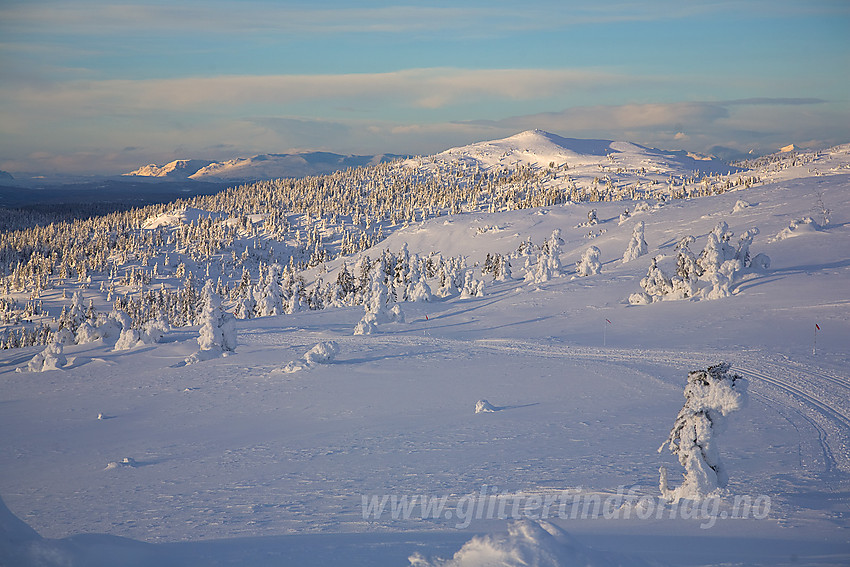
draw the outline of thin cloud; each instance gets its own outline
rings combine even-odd
[[[477,5],[435,5],[351,6],[345,3],[328,7],[293,7],[290,3],[251,1],[237,3],[211,0],[173,3],[93,1],[68,2],[64,1],[6,2],[0,9],[0,22],[10,29],[34,32],[59,26],[64,33],[115,36],[144,29],[151,33],[176,32],[180,33],[235,34],[267,31],[303,35],[348,33],[363,34],[385,33],[391,34],[459,32],[472,35],[491,34],[522,30],[538,30],[620,22],[667,21],[712,14],[724,14],[730,17],[743,14],[848,14],[847,2],[800,2],[789,0],[685,3],[673,0],[649,2],[635,0],[597,4],[585,2],[545,2],[528,5],[481,3]]]
[[[324,75],[233,76],[202,78],[131,80],[84,80],[56,83],[49,88],[9,85],[0,87],[0,95],[22,108],[46,112],[53,110],[74,115],[102,115],[116,112],[139,113],[154,111],[228,111],[262,105],[280,107],[288,104],[322,101],[343,101],[350,107],[351,101],[362,100],[374,105],[377,101],[389,101],[401,107],[434,109],[472,100],[533,100],[604,86],[639,80],[634,78],[601,71],[584,70],[507,69],[479,70],[440,68],[436,69],[414,69],[383,73]]]
[[[756,105],[760,106],[767,105],[788,105],[793,106],[819,104],[826,103],[829,101],[818,98],[777,98],[762,97],[758,98],[752,98],[731,100],[721,103],[726,106],[745,105]]]

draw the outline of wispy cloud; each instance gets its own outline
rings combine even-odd
[[[625,0],[614,3],[591,3],[584,1],[552,1],[521,4],[510,2],[430,3],[426,5],[386,5],[368,2],[344,2],[307,6],[288,2],[256,1],[233,2],[220,0],[169,2],[125,2],[85,0],[76,2],[58,0],[33,2],[6,1],[0,8],[0,19],[7,26],[25,30],[35,30],[60,26],[64,33],[94,33],[111,36],[142,29],[152,32],[178,31],[182,33],[233,34],[270,31],[303,35],[350,33],[364,34],[387,33],[391,34],[461,32],[475,35],[498,33],[514,30],[552,29],[591,24],[650,21],[668,21],[702,15],[779,14],[833,13],[847,15],[850,11],[846,2],[840,0],[809,2],[787,0],[717,1],[700,2]]]
[[[602,71],[517,69],[473,70],[439,68],[403,70],[397,72],[328,75],[226,76],[222,77],[136,80],[81,80],[56,83],[47,88],[42,83],[36,86],[8,84],[0,87],[4,99],[24,108],[46,112],[56,109],[66,113],[102,115],[116,112],[181,111],[244,109],[260,105],[280,106],[308,101],[345,101],[349,105],[355,100],[390,101],[402,107],[439,108],[455,103],[486,99],[533,100],[609,85],[631,82],[639,79]]]

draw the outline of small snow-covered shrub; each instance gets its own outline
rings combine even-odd
[[[485,399],[481,399],[476,402],[475,409],[475,414],[482,413],[488,413],[498,411],[495,407]]]
[[[652,297],[644,292],[639,292],[630,295],[628,299],[629,303],[633,305],[647,305],[652,303]]]
[[[75,344],[86,344],[94,342],[100,339],[101,336],[97,329],[88,321],[84,321],[77,329],[75,336]]]
[[[678,456],[679,462],[685,469],[683,484],[671,490],[667,483],[666,469],[661,469],[660,487],[663,497],[675,502],[681,498],[694,499],[704,498],[726,486],[729,478],[720,459],[717,436],[726,426],[726,415],[743,407],[747,401],[746,387],[748,382],[737,375],[729,373],[730,365],[724,362],[704,370],[689,372],[684,394],[686,400],[675,421],[667,441],[658,449],[660,453],[666,445],[672,453]]]
[[[738,200],[734,206],[732,213],[737,213],[741,212],[750,207],[752,207],[750,203],[744,200]]]
[[[759,272],[763,272],[767,271],[770,267],[770,258],[766,255],[762,253],[758,253],[751,261],[750,266],[753,271]]]
[[[51,342],[58,344],[65,345],[71,345],[75,344],[76,340],[74,333],[67,327],[62,327],[53,332],[51,336]]]
[[[309,369],[318,364],[329,364],[334,360],[339,351],[339,345],[334,341],[325,341],[317,344],[307,351],[300,360],[290,362],[284,367],[277,369],[278,372],[289,373],[293,373]]]
[[[159,343],[164,335],[169,332],[170,329],[168,324],[164,319],[161,318],[149,321],[143,325],[142,329],[140,332],[140,340],[145,344],[150,344]]]
[[[377,318],[374,313],[367,312],[356,325],[354,331],[353,335],[367,335],[371,334],[377,330]]]
[[[805,234],[810,234],[818,231],[822,228],[810,217],[802,217],[804,218],[792,220],[789,224],[789,226],[782,230],[771,240],[772,242],[784,240],[788,238],[796,237]]]
[[[317,344],[304,354],[304,359],[310,364],[323,364],[332,362],[340,350],[337,343],[333,341],[326,341]]]
[[[30,372],[42,372],[48,370],[53,370],[60,369],[67,364],[67,360],[64,354],[63,344],[59,343],[51,343],[45,349],[34,356],[27,364],[26,370]],[[24,368],[15,369],[19,372],[24,371]]]
[[[399,304],[395,304],[389,311],[388,317],[390,322],[403,323],[405,322],[405,315]]]
[[[132,328],[127,328],[122,330],[118,339],[113,349],[117,351],[124,350],[128,350],[144,344],[141,340],[139,331]]]

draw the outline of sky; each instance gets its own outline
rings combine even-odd
[[[472,142],[500,138],[534,127],[568,137],[625,140],[655,147],[728,155],[732,151],[768,153],[788,144],[819,148],[850,141],[850,3],[846,0],[652,1],[482,1],[376,2],[333,0],[302,2],[257,0],[233,1],[0,0],[0,169],[19,175],[26,173],[95,175],[123,173],[149,163],[163,164],[176,159],[226,159],[307,149],[358,154],[429,154]]]

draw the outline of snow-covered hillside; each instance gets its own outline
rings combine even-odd
[[[539,131],[431,156],[302,181],[264,182],[205,198],[4,236],[3,331],[8,349],[0,351],[0,494],[0,565],[175,565],[846,565],[850,560],[848,494],[850,490],[850,260],[850,145],[812,153],[790,152],[758,159],[727,175],[706,167],[697,175],[686,155],[609,142],[569,140]],[[727,361],[750,401],[729,414],[706,452],[723,463],[729,484],[707,497],[661,498],[659,467],[667,467],[670,489],[682,485],[685,468],[665,444],[683,407],[688,374]]]

